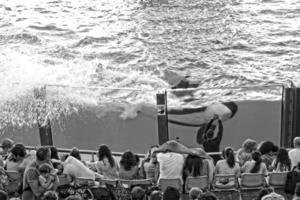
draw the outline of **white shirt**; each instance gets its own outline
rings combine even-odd
[[[157,156],[157,160],[159,163],[159,168],[160,172],[159,179],[162,178],[169,178],[167,179],[173,178],[171,179],[179,178],[183,184],[182,177],[182,173],[185,160],[185,159],[184,155],[176,153],[170,152],[167,153],[158,153]]]
[[[71,156],[69,156],[64,163],[64,169],[63,174],[66,174],[73,178],[87,178],[95,180],[95,173],[83,164],[82,162]]]
[[[291,150],[288,152],[288,154],[291,160],[292,168],[296,166],[297,166],[298,162],[300,162],[300,148],[295,148]]]

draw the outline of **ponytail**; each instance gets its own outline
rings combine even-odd
[[[257,151],[256,151],[252,153],[252,158],[255,162],[254,166],[253,167],[250,171],[250,173],[257,173],[259,172],[262,161],[261,157],[261,153]]]
[[[234,168],[235,164],[235,160],[234,153],[233,149],[230,147],[226,147],[223,152],[223,157],[225,157],[226,161],[230,168]]]

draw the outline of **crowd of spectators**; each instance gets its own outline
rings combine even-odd
[[[124,152],[120,159],[115,158],[107,145],[100,145],[97,154],[98,160],[94,162],[90,162],[82,159],[79,148],[72,148],[69,154],[58,154],[56,147],[39,147],[34,151],[27,151],[22,143],[16,143],[10,139],[6,138],[2,140],[2,151],[0,155],[0,200],[6,199],[10,196],[18,197],[24,200],[34,200],[38,199],[51,200],[55,200],[59,198],[56,192],[59,182],[58,176],[64,174],[71,183],[77,178],[84,177],[92,180],[103,179],[124,179],[128,180],[145,179],[152,179],[156,185],[161,179],[170,179],[179,178],[184,192],[184,185],[187,177],[191,177],[208,176],[209,181],[212,182],[214,175],[223,174],[234,175],[238,180],[243,173],[260,173],[266,176],[271,172],[284,172],[290,171],[295,168],[299,171],[300,155],[300,137],[296,137],[293,142],[294,148],[289,150],[277,147],[272,141],[264,141],[258,144],[255,140],[249,139],[245,140],[240,149],[235,150],[231,147],[225,147],[221,154],[222,159],[215,161],[200,148],[194,149],[190,149],[175,141],[168,143],[169,147],[163,146],[151,146],[143,159],[133,152],[128,150]],[[141,200],[148,196],[150,200],[169,199],[176,200],[181,198],[182,191],[174,187],[168,187],[163,191],[155,189],[149,193],[142,187],[135,187],[131,190],[131,199]],[[20,174],[21,180],[13,194],[9,191],[5,191],[5,171],[16,171]],[[188,191],[188,198],[192,200],[195,199],[218,199],[214,193],[194,187]],[[276,193],[271,188],[261,190],[259,199],[284,199],[284,197]],[[300,199],[300,185],[297,185],[295,193],[294,199]],[[70,196],[67,198],[72,200],[81,197]],[[219,184],[233,184],[229,181]]]

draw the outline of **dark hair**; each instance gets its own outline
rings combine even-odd
[[[203,166],[203,158],[200,157],[195,155],[188,155],[185,161],[184,166],[184,170],[186,170],[191,174],[192,174],[193,177],[201,176],[201,170]]]
[[[2,141],[2,149],[8,149],[12,148],[14,141],[12,139],[8,138],[4,138]]]
[[[155,190],[151,192],[150,196],[150,200],[162,200],[162,195],[161,191],[157,190]]]
[[[136,157],[133,153],[134,152],[129,151],[125,151],[122,156],[120,162],[120,166],[121,164],[124,168],[124,169],[128,171],[131,170],[132,167],[137,166],[137,162]]]
[[[272,189],[270,188],[262,188],[259,192],[258,198],[256,199],[261,200],[262,197],[271,193],[272,193]]]
[[[43,200],[58,200],[58,194],[54,191],[46,191],[43,196]]]
[[[277,168],[278,163],[280,163],[284,166],[287,166],[289,172],[291,169],[291,161],[289,157],[288,152],[285,148],[280,148],[277,155],[275,162],[275,168]]]
[[[115,165],[115,161],[112,155],[111,151],[108,146],[103,144],[104,145],[100,145],[98,151],[98,157],[99,161],[104,160],[102,159],[107,158],[109,162],[111,167],[113,168]]]
[[[145,162],[149,162],[151,159],[151,154],[152,156],[151,152],[153,148],[158,147],[158,145],[153,145],[148,149],[147,153],[148,157],[147,157],[142,161]]]
[[[75,147],[74,147],[71,149],[70,156],[72,156],[77,159],[81,161],[81,157],[79,149]]]
[[[180,198],[180,193],[178,189],[174,187],[168,186],[165,190],[163,194],[163,200],[179,200]]]
[[[260,152],[256,151],[255,151],[251,154],[253,161],[254,159],[255,163],[253,167],[250,171],[250,173],[257,173],[259,171],[261,163],[262,163],[261,154]]]
[[[223,151],[222,153],[224,158],[226,159],[226,161],[230,168],[234,168],[235,165],[235,161],[234,152],[233,148],[230,147],[226,147]]]
[[[48,156],[50,153],[50,151],[48,147],[42,146],[43,147],[39,147],[36,152],[36,159],[39,161],[45,161],[48,157]]]
[[[0,191],[0,200],[7,200],[8,199],[8,195],[5,191],[1,190]]]
[[[52,169],[52,167],[47,163],[45,163],[39,166],[39,172],[42,173],[50,173]]]
[[[51,146],[50,148],[51,154],[51,159],[55,159],[59,160],[58,152],[56,147],[55,146]]]
[[[260,145],[259,149],[258,149],[259,151],[262,155],[267,154],[271,152],[276,152],[278,149],[279,148],[275,146],[273,142],[269,141],[263,141]]]
[[[17,157],[18,156],[22,157],[23,159],[26,155],[26,150],[24,146],[23,144],[23,146],[19,145],[16,145],[12,147],[11,152],[13,155]]]
[[[139,186],[136,186],[132,188],[131,193],[132,200],[143,200],[146,195],[146,193],[144,189]]]
[[[206,193],[201,193],[198,198],[198,200],[217,200],[218,199],[214,193],[210,192],[204,192]]]

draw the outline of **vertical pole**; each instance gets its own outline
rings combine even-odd
[[[293,138],[293,122],[294,116],[293,112],[294,102],[294,91],[292,87],[287,85],[283,85],[282,90],[282,100],[281,119],[281,146],[286,147],[286,148],[291,147]]]
[[[300,135],[300,82],[293,82],[292,85],[294,92],[294,99],[293,116],[293,138],[295,137],[299,137]]]
[[[34,91],[34,96],[36,100],[37,105],[36,110],[37,119],[38,129],[39,127],[40,142],[42,146],[53,146],[53,142],[51,126],[50,120],[47,114],[46,109],[45,101],[46,95],[46,86],[45,86],[41,88],[35,88]]]
[[[167,107],[167,92],[165,91],[156,94],[157,102],[157,113],[158,131],[158,137],[159,145],[163,144],[164,143],[169,140],[168,128],[168,124]]]

